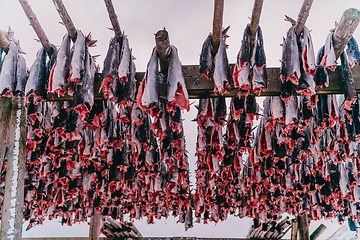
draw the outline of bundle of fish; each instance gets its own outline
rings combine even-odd
[[[229,82],[230,76],[229,69],[229,65],[226,50],[227,46],[225,41],[228,36],[226,33],[228,31],[229,27],[222,31],[220,38],[220,41],[217,52],[213,54],[212,37],[212,33],[208,36],[203,44],[202,49],[200,56],[199,73],[203,75],[206,79],[214,81],[214,92],[222,95],[228,91],[231,87]]]
[[[262,92],[267,90],[268,78],[267,80],[266,62],[266,58],[264,48],[262,33],[260,26],[258,28],[256,32],[255,44],[252,51],[251,49],[250,42],[251,34],[250,25],[248,24],[244,32],[240,50],[237,56],[237,60],[234,69],[233,75],[234,87],[239,89],[239,93],[243,93],[247,96],[252,88],[253,94],[258,94]]]
[[[289,29],[282,45],[282,56],[280,74],[281,72],[281,91],[280,95],[283,101],[289,101],[295,89],[297,93],[311,96],[315,94],[315,86],[314,76],[316,71],[315,56],[311,37],[309,29],[305,26],[298,39],[295,30],[296,21],[286,16],[286,20],[292,24],[291,28]]]
[[[10,42],[9,48],[7,54],[3,56],[4,51],[1,48],[0,53],[0,66],[1,70],[0,77],[0,97],[7,97],[11,98],[17,95],[23,96],[27,79],[28,72],[25,61],[24,57],[19,53],[22,53],[18,43],[13,37],[14,33],[9,28],[9,32],[6,33],[7,38]]]

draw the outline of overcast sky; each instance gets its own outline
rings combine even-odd
[[[144,71],[155,43],[153,34],[165,27],[169,34],[171,43],[177,47],[180,59],[183,65],[189,65],[198,64],[202,44],[205,39],[212,29],[213,9],[214,0],[112,0],[122,29],[128,36],[133,53],[136,58],[135,63],[138,71]],[[93,39],[97,40],[97,47],[91,49],[92,55],[102,55],[97,58],[97,62],[101,67],[107,51],[109,40],[115,34],[107,28],[111,27],[104,2],[100,0],[63,0],[76,28],[80,30],[85,34],[92,33]],[[296,19],[302,4],[303,0],[265,0],[263,6],[260,22],[263,32],[264,42],[268,67],[280,67],[281,49],[280,45],[290,25],[283,20],[285,14]],[[186,236],[209,237],[245,237],[251,224],[251,220],[245,219],[231,218],[223,223],[205,225],[197,224],[185,233],[183,224],[175,224],[176,219],[170,218],[148,226],[145,221],[136,221],[135,224],[144,236]],[[316,53],[319,48],[323,45],[330,29],[334,28],[335,21],[339,21],[344,11],[349,8],[360,8],[360,0],[314,0],[306,26],[310,29]],[[37,37],[30,24],[18,1],[14,0],[0,0],[1,11],[0,18],[0,29],[7,30],[9,26],[15,31],[15,38],[19,39],[29,68],[34,60],[36,53],[41,45],[36,41]],[[237,55],[245,26],[249,23],[253,5],[253,1],[247,0],[225,0],[223,26],[231,26],[227,38],[229,63],[234,63]],[[61,20],[51,0],[28,0],[50,42],[59,46],[66,31],[65,27],[59,23]],[[88,226],[77,224],[72,227],[59,227],[57,219],[51,222],[46,222],[44,226],[35,227],[29,231],[23,233],[23,237],[42,236],[88,236]],[[196,124],[189,121],[195,117],[196,113],[193,106],[190,112],[184,114],[186,139],[188,147],[190,166],[194,170],[196,160],[194,156],[196,135]],[[326,235],[337,229],[327,222],[328,229]],[[356,40],[360,41],[360,29],[353,34]],[[313,223],[310,229],[314,229],[320,223]]]

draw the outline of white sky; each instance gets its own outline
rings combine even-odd
[[[202,44],[205,39],[212,29],[213,9],[214,0],[131,0],[113,0],[114,6],[117,13],[121,28],[128,36],[133,53],[136,58],[135,63],[138,71],[144,71],[151,54],[152,49],[155,45],[154,34],[165,27],[169,33],[171,43],[177,47],[180,59],[184,65],[198,64]],[[100,0],[63,0],[76,28],[81,30],[85,34],[92,33],[93,39],[98,40],[97,47],[91,49],[92,55],[102,54],[96,61],[101,67],[107,51],[109,40],[113,36],[113,32],[107,29],[111,26],[104,2]],[[280,44],[291,24],[283,20],[285,14],[296,19],[302,4],[303,0],[265,0],[260,21],[263,32],[265,49],[268,67],[280,66],[281,50]],[[250,220],[231,217],[226,221],[215,225],[211,223],[209,225],[197,224],[185,233],[183,224],[175,224],[176,220],[170,216],[168,220],[158,221],[153,225],[147,225],[145,221],[136,221],[135,224],[144,236],[186,236],[209,237],[245,237],[251,224]],[[310,29],[316,53],[319,48],[323,45],[330,29],[334,28],[334,22],[339,21],[344,11],[349,8],[360,8],[360,0],[314,0],[306,26]],[[14,0],[0,0],[1,11],[0,18],[0,29],[7,30],[10,25],[15,32],[15,38],[19,38],[29,69],[34,59],[41,44],[35,41],[37,37],[30,24],[18,1]],[[244,29],[251,16],[253,1],[247,0],[225,0],[223,27],[230,25],[228,44],[228,56],[230,63],[234,63],[239,49]],[[59,23],[61,20],[51,0],[28,0],[51,43],[59,46],[66,31],[65,27]],[[59,227],[57,219],[23,233],[23,237],[50,236],[88,236],[88,226],[77,224],[72,227]],[[196,123],[190,122],[196,115],[196,111],[193,106],[191,112],[183,114],[190,165],[194,171],[196,160],[194,156],[196,136]],[[328,236],[337,229],[337,225],[326,222],[328,229],[322,237]],[[360,41],[360,29],[353,34],[356,40]],[[320,223],[313,223],[310,229],[314,229]]]

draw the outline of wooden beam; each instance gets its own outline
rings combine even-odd
[[[251,32],[250,39],[250,52],[252,53],[254,47],[256,34],[259,24],[261,12],[262,10],[263,0],[255,0],[252,12],[251,20],[250,25],[250,34]]]
[[[320,224],[320,226],[315,230],[314,231],[310,236],[310,240],[316,240],[327,228],[324,224]]]
[[[122,34],[119,22],[115,11],[112,2],[112,0],[104,0],[105,2],[106,7],[109,15],[110,20],[112,24],[115,35],[119,43],[123,42],[122,41]]]
[[[298,223],[296,219],[292,219],[291,224],[291,240],[297,240],[298,224]]]
[[[2,213],[0,239],[21,239],[22,231],[23,212],[24,202],[24,191],[25,171],[26,137],[26,117],[24,101],[21,97],[17,96],[11,100],[11,114],[9,126],[9,146],[7,162],[7,167],[5,181],[5,191],[2,208]]]
[[[93,216],[91,219],[89,233],[89,239],[92,240],[99,240],[100,232],[100,230],[102,226],[102,217],[101,212],[93,210],[95,211]]]
[[[199,65],[183,65],[182,67],[189,96],[190,99],[196,99],[210,97],[218,97],[218,95],[214,93],[214,82],[206,79],[198,73]],[[341,66],[338,66],[334,72],[328,70],[329,79],[330,83],[328,87],[320,88],[316,90],[317,94],[344,94],[344,89],[341,77]],[[276,96],[280,95],[281,80],[279,78],[280,68],[276,67],[267,68],[268,80],[268,90],[260,94],[259,96]],[[101,73],[97,73],[95,76],[95,82],[94,86],[95,100],[99,100],[103,98],[102,94],[98,93],[102,79]],[[360,93],[360,66],[356,66],[352,68],[352,72],[354,79],[357,92]],[[47,101],[72,101],[72,96],[56,97],[58,95],[48,94]],[[228,93],[223,94],[226,97],[232,97],[237,95],[238,89],[235,89],[232,82],[230,82],[231,88]],[[137,81],[137,84],[140,84],[145,72],[138,72],[135,77]],[[165,96],[166,83],[160,83],[160,95]],[[234,64],[230,64],[229,72],[233,71]]]
[[[0,48],[1,48],[7,53],[9,49],[10,45],[10,43],[6,36],[5,36],[1,30],[0,31]]]
[[[169,65],[169,60],[171,51],[169,37],[168,32],[167,32],[164,27],[164,30],[159,30],[155,35],[155,39],[157,52],[160,62],[160,68],[163,73],[167,74],[167,70]]]
[[[53,50],[48,39],[39,22],[35,14],[31,8],[27,0],[19,0],[20,3],[26,15],[30,22],[30,23],[38,37],[42,45],[48,54],[49,55],[51,55]]]
[[[223,14],[224,4],[224,0],[214,0],[214,13],[213,24],[212,39],[212,43],[213,49],[212,47],[212,52],[214,56],[217,52],[219,46],[221,33],[222,31]]]
[[[298,216],[297,218],[298,222],[299,236],[299,240],[309,240],[309,229],[307,215],[305,214],[302,216]]]
[[[77,32],[75,27],[64,5],[62,1],[63,0],[53,0],[53,2],[66,28],[71,39],[74,41],[76,40]]]
[[[294,31],[295,29],[295,34],[299,37],[304,28],[305,24],[306,21],[309,15],[310,9],[313,2],[313,0],[304,0],[304,1],[301,8],[298,16],[296,25]]]
[[[344,49],[346,45],[355,31],[360,21],[360,11],[356,9],[352,8],[345,10],[342,16],[338,25],[336,26],[333,38],[334,43],[334,47],[336,58],[338,58]]]

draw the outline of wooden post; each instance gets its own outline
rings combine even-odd
[[[299,37],[304,28],[305,24],[306,21],[309,15],[309,12],[313,2],[313,0],[304,0],[304,1],[301,8],[298,16],[297,21],[295,28],[295,32],[297,36],[298,37]]]
[[[214,7],[213,29],[212,34],[212,46],[213,44],[212,52],[214,56],[217,52],[219,45],[220,41],[220,37],[222,30],[223,13],[224,5],[224,0],[215,0]]]
[[[336,26],[333,38],[334,43],[334,47],[336,58],[338,58],[344,49],[346,45],[355,31],[360,21],[360,11],[356,9],[352,8],[351,8],[347,10],[343,13],[343,14],[338,25]]]
[[[0,48],[1,48],[7,53],[9,49],[10,45],[10,43],[6,36],[1,32],[3,31],[0,31]]]
[[[24,189],[25,167],[26,141],[26,127],[24,99],[18,96],[17,96],[11,100],[11,113],[9,131],[10,134],[9,149],[7,161],[7,167],[5,183],[5,192],[2,209],[2,215],[0,239],[13,239],[20,240],[22,233],[23,210],[24,202]]]
[[[310,236],[310,240],[316,240],[327,228],[324,224],[320,224],[320,225]]]
[[[97,211],[94,210],[94,214],[92,218],[91,218],[89,234],[89,239],[92,240],[99,240],[100,231],[102,224],[102,219],[101,212]]]
[[[76,40],[77,32],[75,27],[64,5],[61,0],[53,0],[53,2],[66,28],[71,39],[74,41]]]
[[[171,51],[169,38],[168,33],[165,29],[163,30],[158,31],[155,35],[155,39],[157,52],[160,62],[160,64],[161,72],[162,72],[166,74],[167,72],[168,67],[169,63],[169,59]]]
[[[255,0],[252,12],[251,20],[250,25],[250,34],[251,32],[250,41],[250,53],[252,53],[255,42],[256,33],[259,25],[260,18],[263,2],[263,0]]]
[[[39,22],[36,17],[35,13],[32,10],[27,0],[19,0],[20,3],[26,15],[29,20],[31,25],[35,31],[42,45],[45,49],[49,56],[50,55],[51,55],[53,50],[52,49],[49,41]]]
[[[291,226],[291,240],[297,240],[298,224],[298,223],[296,219],[292,219]]]
[[[299,237],[300,240],[309,240],[309,231],[307,215],[305,213],[303,216],[299,216],[297,217],[298,221]]]
[[[106,5],[110,20],[112,24],[115,35],[119,43],[123,42],[122,41],[122,34],[118,19],[113,6],[112,1],[113,0],[104,0]]]

